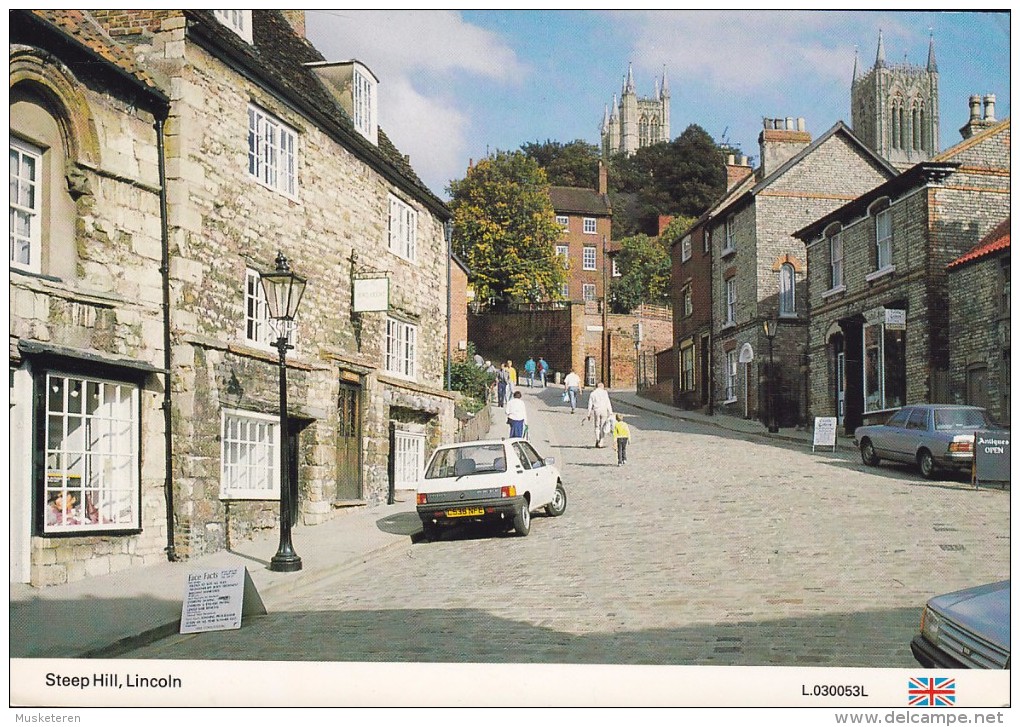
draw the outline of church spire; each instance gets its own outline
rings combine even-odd
[[[657,78],[654,83],[654,93],[653,97],[656,101],[661,100],[659,81]]]
[[[855,45],[854,61],[852,77],[852,85],[856,83],[858,79],[858,47]]]
[[[635,88],[633,79],[632,64],[631,62],[628,66],[628,72],[623,91],[625,95],[629,93],[631,94],[635,92]]]
[[[607,105],[604,111],[604,115],[601,129],[604,134],[608,129],[609,123],[609,110]]]
[[[875,66],[877,68],[884,67],[886,66],[882,30],[879,31],[878,44]]]
[[[661,90],[663,98],[669,98],[670,94],[666,68],[664,64],[662,79]]]
[[[617,97],[614,93],[612,103],[610,119],[611,122],[616,122],[618,119],[618,108]]]
[[[934,39],[933,32],[932,30],[930,37],[927,70],[933,73],[937,73],[938,70],[935,58]]]

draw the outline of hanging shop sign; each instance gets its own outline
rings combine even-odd
[[[353,299],[353,309],[354,313],[385,311],[389,310],[389,277],[356,277],[353,281],[354,288]]]

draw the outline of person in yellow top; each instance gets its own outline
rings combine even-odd
[[[517,370],[513,366],[512,360],[507,360],[507,367],[509,374],[511,383],[514,387],[518,387],[518,377]]]
[[[613,428],[613,435],[617,445],[618,461],[618,467],[626,463],[626,451],[630,436],[630,431],[629,427],[623,420],[623,415],[619,413],[615,413],[615,422]]]

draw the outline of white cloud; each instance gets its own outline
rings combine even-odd
[[[448,11],[333,10],[320,11],[308,10],[305,15],[308,38],[328,61],[356,59],[368,66],[380,80],[380,125],[401,152],[410,156],[412,166],[425,183],[439,196],[445,196],[445,187],[450,179],[464,176],[463,157],[470,131],[470,118],[448,90],[456,78],[477,77],[514,85],[522,83],[528,69],[500,36],[463,21],[459,13]]]

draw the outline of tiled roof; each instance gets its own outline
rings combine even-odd
[[[611,216],[610,206],[606,197],[591,189],[585,188],[558,186],[550,186],[550,196],[554,209],[558,213],[588,214],[594,216]]]
[[[130,51],[112,38],[107,33],[92,17],[88,12],[80,10],[28,10],[30,14],[39,20],[54,27],[64,35],[95,55],[103,59],[158,95],[163,95],[150,74],[136,63]]]
[[[224,50],[255,76],[262,79],[278,92],[310,114],[313,121],[326,131],[340,132],[345,142],[352,150],[401,177],[407,186],[436,211],[448,216],[446,205],[422,182],[408,162],[383,131],[379,130],[378,147],[372,144],[357,132],[350,118],[333,96],[305,64],[321,62],[326,60],[312,44],[296,33],[279,10],[252,10],[253,41],[250,45],[218,21],[210,10],[187,10],[186,14],[194,29],[213,41],[217,49]]]
[[[1010,218],[1007,217],[982,239],[977,245],[964,255],[949,263],[948,268],[957,267],[1010,247]]]

